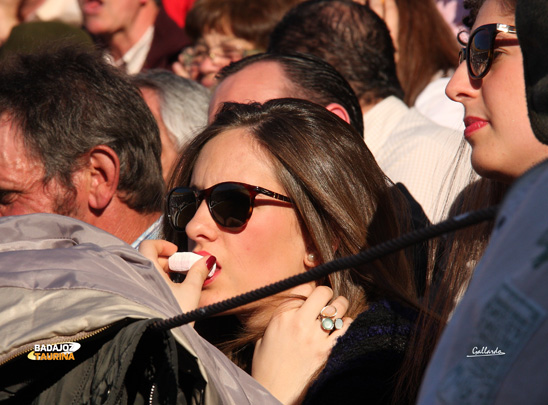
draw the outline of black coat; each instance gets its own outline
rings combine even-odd
[[[339,338],[330,355],[326,366],[311,386],[304,400],[304,404],[385,404],[391,402],[396,380],[396,375],[401,366],[409,338],[416,316],[416,312],[403,307],[396,303],[383,300],[370,304],[368,309],[357,317],[343,336]]]

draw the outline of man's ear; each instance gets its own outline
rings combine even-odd
[[[105,145],[98,145],[89,151],[89,168],[90,178],[88,203],[90,207],[95,210],[102,210],[108,206],[110,202],[116,194],[119,182],[120,165],[118,156],[111,148]]]
[[[329,111],[333,113],[338,116],[349,124],[350,124],[350,119],[349,115],[347,111],[344,107],[337,103],[329,103],[325,108]]]

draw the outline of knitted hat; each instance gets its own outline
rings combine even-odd
[[[58,43],[67,43],[78,44],[85,48],[94,49],[93,41],[90,36],[86,32],[79,28],[74,27],[61,22],[51,21],[37,21],[35,22],[24,22],[14,27],[5,43],[0,48],[0,59],[6,57],[9,53],[17,51],[20,52],[30,53]]]
[[[548,55],[546,51],[548,44],[548,0],[518,0],[516,10],[516,27],[521,49],[523,54],[526,92],[530,123],[535,135],[542,143],[548,144]]]

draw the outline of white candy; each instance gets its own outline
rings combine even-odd
[[[190,252],[178,252],[169,257],[168,262],[169,267],[171,271],[179,272],[184,273],[188,272],[189,270],[196,261],[200,260],[203,256]],[[212,277],[216,270],[216,264],[214,264],[213,267],[207,277]]]

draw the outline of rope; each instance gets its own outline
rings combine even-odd
[[[485,209],[466,213],[449,219],[432,226],[422,228],[399,237],[380,244],[357,254],[333,260],[313,268],[306,272],[298,274],[274,283],[205,307],[198,308],[192,311],[178,315],[172,318],[157,321],[151,325],[151,329],[162,330],[167,330],[209,317],[287,290],[301,284],[307,283],[324,277],[334,272],[364,264],[375,260],[381,257],[435,237],[489,220],[494,219],[499,206],[492,206]]]

